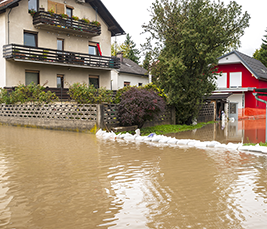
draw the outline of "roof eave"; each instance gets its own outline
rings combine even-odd
[[[102,0],[86,0],[86,2],[90,4],[93,8],[97,8],[97,10],[100,10],[100,15],[101,15],[102,18],[108,26],[109,31],[111,32],[111,36],[116,36],[123,35],[127,34],[125,32],[119,24],[114,18],[105,6],[101,1]],[[104,12],[101,13],[101,12],[102,11]],[[98,12],[99,14],[99,11]]]
[[[14,1],[5,5],[1,7],[0,8],[0,14],[6,12],[6,9],[9,8],[13,8],[19,5],[19,2],[22,0],[17,0],[15,1]]]

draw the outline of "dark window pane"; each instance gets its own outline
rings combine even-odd
[[[32,82],[36,84],[36,86],[39,82],[39,73],[26,72],[25,75],[25,84],[28,85]]]
[[[36,40],[36,36],[38,35],[29,33],[24,33],[24,45],[33,47],[37,47]]]
[[[38,0],[28,0],[28,9],[32,9],[36,11],[38,11]]]
[[[97,78],[89,78],[89,85],[94,85],[95,88],[99,88],[99,79]]]
[[[72,16],[72,9],[70,8],[66,8],[66,14],[69,15],[67,16],[71,18]]]

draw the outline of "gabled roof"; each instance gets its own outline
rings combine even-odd
[[[120,68],[116,70],[120,73],[125,73],[138,75],[145,76],[149,77],[148,76],[148,71],[145,69],[141,67],[133,61],[129,59],[125,58],[123,58],[123,60],[120,64]]]
[[[261,61],[255,59],[238,51],[234,50],[234,51],[220,57],[219,60],[231,55],[234,54],[239,58],[241,63],[258,79],[265,80],[267,80],[267,68],[261,62]]]
[[[125,32],[114,18],[101,1],[102,0],[85,0],[85,2],[91,5],[98,13],[105,22],[107,24],[108,28],[111,33],[112,36],[120,35],[124,35],[126,33]],[[18,3],[22,0],[0,0],[0,14],[5,12],[7,8],[12,8],[18,6]]]

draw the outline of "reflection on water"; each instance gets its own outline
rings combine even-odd
[[[209,141],[214,140],[218,141],[222,143],[234,142],[239,143],[239,142],[248,143],[256,143],[265,142],[265,119],[260,119],[256,120],[246,120],[231,122],[227,122],[224,124],[220,123],[210,124],[199,129],[191,131],[176,133],[178,134],[171,134],[169,135],[178,138],[186,138],[202,140]]]
[[[25,228],[60,229],[77,228],[81,229],[108,228],[148,228],[235,228],[267,228],[267,158],[263,155],[257,155],[226,151],[204,150],[192,148],[185,149],[165,147],[159,148],[142,144],[105,141],[98,140],[94,135],[80,133],[21,128],[6,126],[0,126],[0,228]]]

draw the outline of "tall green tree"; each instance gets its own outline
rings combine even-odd
[[[129,34],[126,34],[126,38],[124,42],[122,44],[118,45],[118,44],[114,42],[111,46],[111,52],[113,56],[116,56],[119,51],[123,52],[123,57],[127,58],[133,61],[138,64],[139,64],[140,55],[140,51],[136,48],[136,45]]]
[[[125,50],[121,50],[124,52],[124,56],[129,59],[133,61],[138,64],[139,64],[140,55],[140,51],[136,48],[136,45],[129,34],[126,34],[126,38],[124,42]]]
[[[147,70],[149,71],[150,69],[152,57],[150,56],[152,55],[150,51],[149,51],[145,53],[145,57],[143,61],[142,67]]]
[[[267,35],[264,35],[264,39],[262,39],[262,41],[261,48],[256,50],[254,54],[253,55],[254,58],[260,61],[267,67]],[[267,32],[267,29],[264,31]]]
[[[153,40],[156,45],[153,53],[158,54],[154,57],[152,73],[158,84],[168,96],[170,104],[176,106],[177,123],[189,123],[198,113],[204,98],[212,92],[215,88],[217,58],[234,48],[237,48],[240,44],[240,38],[244,33],[244,29],[249,26],[249,21],[250,17],[248,13],[242,13],[242,7],[238,5],[235,1],[231,1],[228,6],[219,1],[201,0],[157,0],[152,4],[151,11],[152,18],[148,24],[143,25],[144,32],[149,32],[148,47]]]

